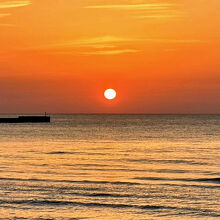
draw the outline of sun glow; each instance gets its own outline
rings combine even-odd
[[[104,93],[105,98],[111,100],[115,98],[117,94],[115,90],[113,89],[107,89]]]

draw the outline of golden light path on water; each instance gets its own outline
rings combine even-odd
[[[5,219],[16,218],[37,219],[41,218],[64,219],[127,219],[131,220],[148,219],[213,219],[220,216],[219,197],[220,175],[219,171],[220,163],[219,157],[220,153],[219,146],[220,116],[186,116],[102,115],[60,115],[52,117],[52,123],[47,125],[33,125],[29,124],[23,125],[0,125],[0,142],[1,146],[0,153],[0,209],[1,217]]]

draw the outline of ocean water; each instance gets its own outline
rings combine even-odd
[[[130,220],[173,219],[220,219],[220,115],[52,115],[52,124],[0,124],[0,219],[69,219],[78,220],[83,219],[108,220],[117,219]]]

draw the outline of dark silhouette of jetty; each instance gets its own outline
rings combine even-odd
[[[50,123],[50,116],[47,116],[45,113],[45,116],[20,116],[17,118],[0,118],[0,123]]]

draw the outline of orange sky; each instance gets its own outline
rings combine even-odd
[[[0,113],[32,113],[36,112],[65,113],[220,113],[220,0],[214,0],[84,0],[80,1],[72,0],[0,0]],[[106,88],[113,88],[117,90],[118,96],[116,100],[110,101],[105,100],[103,94]]]

